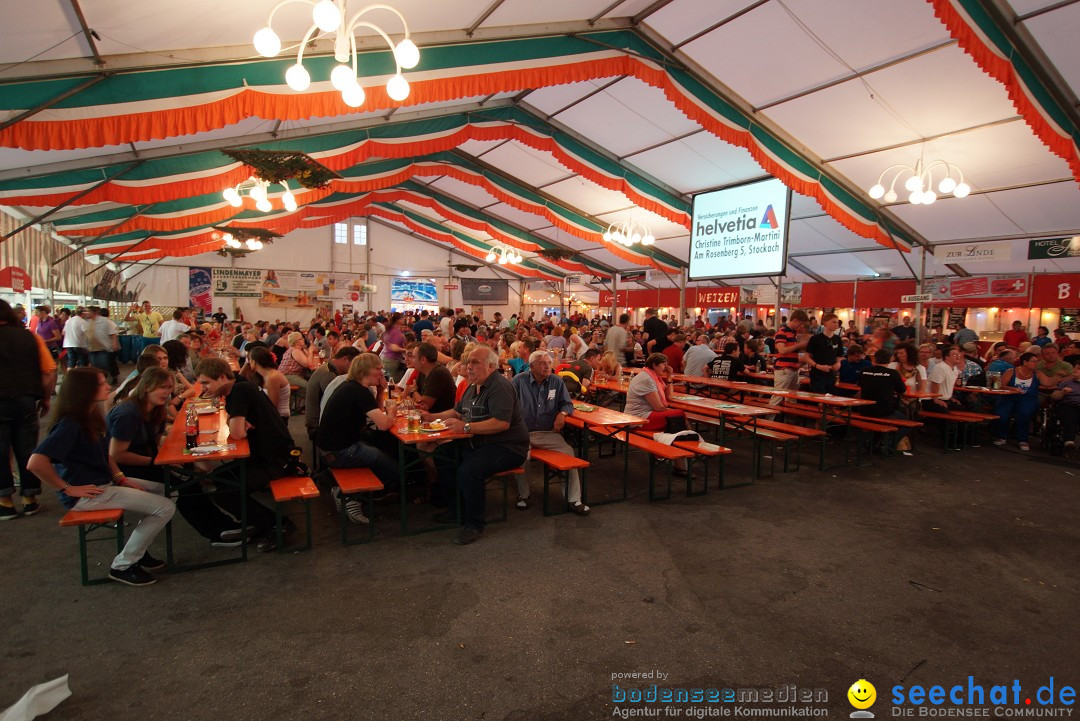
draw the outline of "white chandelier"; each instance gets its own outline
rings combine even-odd
[[[311,76],[303,64],[304,50],[315,32],[334,33],[334,56],[338,63],[331,72],[330,79],[334,87],[341,92],[343,101],[350,107],[357,108],[364,104],[365,93],[358,80],[356,39],[354,33],[357,28],[365,27],[375,31],[384,39],[392,50],[397,72],[387,81],[386,92],[393,101],[402,102],[408,97],[410,89],[400,70],[414,68],[419,63],[419,49],[409,38],[408,26],[402,14],[391,6],[378,4],[370,5],[360,10],[346,22],[346,0],[282,0],[271,10],[266,26],[256,32],[253,40],[256,51],[264,57],[276,57],[281,49],[281,40],[271,26],[275,13],[283,6],[292,2],[303,2],[313,6],[312,15],[313,24],[307,31],[299,47],[296,63],[286,71],[285,78],[288,87],[301,93],[310,86]],[[396,45],[382,28],[361,18],[366,14],[378,10],[386,10],[397,16],[404,29],[404,38]]]
[[[242,242],[236,238],[230,233],[226,233],[223,237],[226,247],[238,250],[246,247],[247,250],[252,251],[262,250],[264,244],[256,238],[249,238],[246,242]]]
[[[500,265],[505,265],[509,263],[517,264],[523,261],[523,256],[506,244],[501,246],[492,246],[486,257],[486,261],[490,263],[495,262],[497,258]]]
[[[225,200],[233,207],[241,207],[245,194],[254,200],[256,209],[262,212],[270,212],[272,208],[268,194],[269,187],[273,184],[268,181],[253,176],[233,187],[225,189],[222,194]],[[298,206],[294,195],[287,185],[280,183],[284,190],[281,199],[284,209],[289,212],[295,211]]]
[[[963,172],[956,166],[941,160],[936,160],[924,165],[920,158],[914,168],[903,164],[898,164],[891,166],[881,173],[877,183],[869,189],[869,196],[876,200],[881,199],[888,204],[897,201],[898,195],[895,189],[900,178],[908,176],[902,187],[909,193],[908,201],[913,204],[931,205],[935,202],[939,193],[943,195],[951,194],[957,198],[963,198],[970,194],[971,188],[964,180]],[[938,170],[942,171],[937,186],[937,193],[934,189],[935,175]],[[890,172],[893,174],[886,191],[885,183]]]
[[[629,247],[640,242],[644,247],[655,244],[655,239],[650,230],[645,224],[634,221],[622,221],[617,223],[612,223],[603,234],[603,239],[607,242],[614,242]]]

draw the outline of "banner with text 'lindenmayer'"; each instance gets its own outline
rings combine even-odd
[[[782,275],[786,268],[791,191],[779,180],[771,179],[697,195],[693,201],[689,275],[691,280],[727,278],[773,276]]]

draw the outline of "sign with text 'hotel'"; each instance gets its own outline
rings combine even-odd
[[[786,269],[789,213],[791,198],[790,190],[779,180],[772,179],[697,195],[693,198],[689,274],[691,280],[782,275]]]
[[[939,246],[934,249],[934,257],[940,264],[963,264],[980,262],[1007,261],[1012,259],[1012,241],[996,241],[991,242],[945,245]]]
[[[1065,238],[1029,240],[1028,259],[1051,259],[1080,257],[1080,236]]]

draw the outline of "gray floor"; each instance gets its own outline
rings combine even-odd
[[[687,499],[678,490],[670,501],[650,504],[644,495],[643,457],[633,456],[632,500],[597,508],[591,517],[542,517],[538,504],[495,525],[472,547],[454,547],[449,530],[404,538],[397,535],[397,507],[383,507],[376,544],[341,548],[330,504],[316,503],[316,548],[310,553],[258,555],[246,564],[169,576],[153,587],[79,586],[75,531],[55,526],[61,511],[51,497],[43,514],[0,524],[5,560],[2,593],[9,619],[0,648],[0,709],[32,685],[68,672],[73,694],[49,719],[599,719],[612,717],[612,674],[657,670],[668,676],[660,685],[679,687],[784,686],[827,688],[831,715],[847,718],[847,686],[863,676],[878,687],[877,718],[888,717],[887,691],[895,684],[1009,683],[1015,678],[1032,691],[1053,676],[1059,683],[1080,681],[1076,514],[1080,469],[989,447],[948,455],[924,444],[915,458],[876,459],[872,468],[780,474],[751,486]],[[182,554],[193,558],[226,553],[207,548],[181,520],[176,526]],[[599,491],[612,482],[613,464],[599,462],[590,483]],[[746,474],[744,448],[730,465],[731,478]],[[95,555],[97,573],[107,570],[106,543]],[[534,500],[542,483],[533,471]]]

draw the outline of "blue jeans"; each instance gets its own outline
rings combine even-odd
[[[995,437],[999,439],[1007,439],[1008,435],[1010,420],[1015,418],[1015,430],[1017,442],[1025,442],[1029,439],[1032,419],[1039,407],[1039,399],[1037,394],[1030,396],[1026,393],[1021,395],[1004,396],[998,399],[996,411],[999,417],[995,430]]]
[[[455,482],[459,492],[461,493],[464,525],[483,530],[486,524],[485,501],[485,483],[493,474],[521,466],[526,462],[527,454],[511,450],[500,444],[485,445],[475,449],[468,445],[469,441],[457,441],[461,462],[454,468],[452,457],[443,456],[439,466],[439,478],[445,499],[454,499]]]
[[[28,497],[40,495],[41,482],[34,474],[27,470],[26,464],[37,443],[38,429],[37,398],[28,394],[12,398],[0,398],[0,460],[0,497],[11,497],[14,493],[14,480],[8,455],[14,453],[21,480],[21,495]]]
[[[109,359],[110,353],[107,351],[94,351],[89,353],[89,362],[91,366],[100,369],[108,376],[110,375],[109,370]]]
[[[396,488],[399,480],[398,464],[394,459],[374,446],[359,441],[351,446],[333,453],[335,457],[329,464],[331,468],[370,468],[384,485],[388,488]]]
[[[87,349],[81,348],[70,347],[65,349],[67,352],[66,360],[68,369],[79,367],[84,367],[89,365],[89,355]]]

